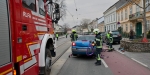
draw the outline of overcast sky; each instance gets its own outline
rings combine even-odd
[[[75,0],[75,2],[74,4],[74,0],[65,0],[65,2],[67,6],[67,11],[68,9],[67,14],[63,22],[61,19],[59,22],[60,25],[62,25],[65,23],[67,23],[71,26],[70,27],[76,26],[74,25],[79,25],[81,20],[84,19],[84,18],[93,20],[93,19],[102,17],[103,16],[103,12],[109,8],[111,6],[119,0]],[[76,13],[76,8],[77,6],[77,11]],[[71,15],[72,13],[73,17]],[[71,14],[68,13],[70,12]],[[75,5],[76,2],[76,6]]]

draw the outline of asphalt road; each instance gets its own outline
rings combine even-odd
[[[85,56],[80,56],[82,57],[72,57],[68,59],[60,71],[58,75],[113,75],[110,69],[105,67],[103,63],[101,66],[95,66],[94,62],[95,64],[95,59],[91,57],[89,57],[89,58]]]
[[[69,37],[67,38],[62,38],[57,41],[56,42],[56,46],[55,53],[56,51],[56,56],[52,58],[52,63],[54,63],[62,54],[63,53],[71,46],[71,42]]]
[[[77,57],[73,57],[69,58],[66,54],[63,54],[67,56],[66,57],[62,57],[64,58],[58,60],[58,62],[54,64],[56,66],[53,66],[52,71],[55,72],[53,71],[57,72],[56,71],[59,73],[54,73],[52,74],[55,75],[150,75],[150,70],[147,68],[138,63],[126,56],[117,51],[112,51],[114,52],[103,52],[104,58],[101,66],[95,66],[95,58],[91,57],[83,56]],[[68,54],[71,54],[71,50],[72,49],[68,50],[69,51]],[[105,47],[104,45],[103,49],[107,49],[106,45]],[[64,46],[68,44],[66,44],[61,45]],[[55,68],[60,68],[58,69]],[[69,42],[68,43],[69,45]],[[53,69],[54,68],[56,69]]]
[[[68,41],[70,41],[70,37],[66,38],[66,37],[62,38],[59,38],[57,42],[56,40],[56,48],[65,43]]]

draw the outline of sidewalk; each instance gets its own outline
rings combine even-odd
[[[115,50],[124,55],[128,57],[134,61],[144,66],[145,66],[145,67],[150,69],[150,53],[136,52],[129,52],[125,51],[127,52],[122,52],[119,50],[117,49],[121,46],[119,45],[114,45],[112,46],[116,49]]]

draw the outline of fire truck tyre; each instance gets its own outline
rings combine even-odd
[[[72,54],[73,56],[77,56],[77,54]]]
[[[49,50],[50,49],[45,49],[47,50],[45,55],[46,57],[45,58],[45,62],[44,75],[50,75],[51,69],[51,63],[52,59],[51,61],[52,57],[51,54]]]
[[[120,44],[120,41],[118,41],[118,44]]]

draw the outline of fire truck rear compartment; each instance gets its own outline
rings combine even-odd
[[[0,0],[0,6],[1,4],[0,9],[0,66],[4,65],[11,62],[11,52],[10,37],[10,30],[9,27],[10,29],[9,25],[10,27],[9,22],[9,15],[7,6],[8,6],[7,4],[7,0]]]

